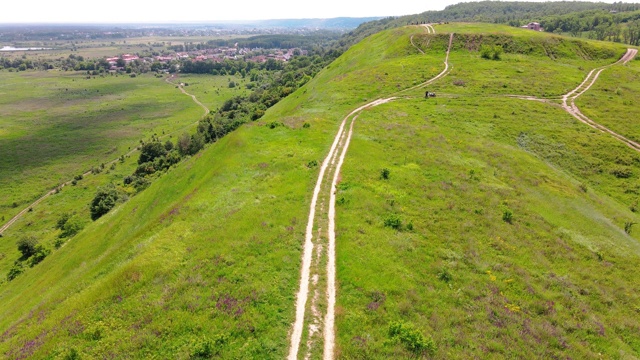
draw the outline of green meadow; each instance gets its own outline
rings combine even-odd
[[[590,69],[615,62],[625,50],[621,45],[580,41],[492,25],[450,24],[436,27],[437,35],[427,35],[422,27],[408,27],[383,31],[355,45],[311,81],[269,110],[260,121],[249,123],[168,170],[146,189],[85,228],[39,264],[0,286],[0,353],[9,358],[119,357],[142,358],[284,358],[287,353],[309,204],[320,164],[326,155],[342,119],[352,110],[379,97],[398,96],[395,101],[364,111],[358,118],[337,191],[337,359],[427,358],[626,358],[640,355],[638,328],[638,258],[636,185],[640,170],[637,152],[576,120],[556,105],[505,97],[514,94],[556,98],[579,85]],[[18,226],[41,226],[41,235],[55,238],[56,203],[71,211],[83,201],[72,199],[76,187],[52,196],[46,222],[37,222],[45,207],[28,214]],[[213,108],[223,100],[211,96],[230,79],[209,82],[209,77],[184,77],[185,89]],[[424,89],[401,92],[442,72],[449,31],[456,31],[448,75],[427,88],[438,96],[425,100]],[[157,89],[149,84],[146,91],[168,91],[192,115],[184,126],[198,118],[203,110],[159,78]],[[133,156],[104,176],[104,181],[119,179],[135,166]],[[504,47],[500,61],[480,58],[481,44]],[[138,129],[146,135],[172,131],[165,122],[157,127]],[[634,66],[611,68],[623,76],[633,73]],[[14,249],[0,263],[8,267],[18,254]],[[633,86],[622,89],[620,96],[633,96]],[[1,239],[15,245],[15,235]],[[411,35],[424,54],[410,44]],[[18,122],[11,134],[21,134]],[[132,147],[144,135],[135,134]],[[243,91],[225,89],[227,95]]]
[[[576,100],[576,104],[586,116],[600,124],[636,142],[640,141],[640,111],[636,106],[638,90],[640,92],[640,62],[636,59],[623,66],[617,66],[604,70],[600,75],[597,81],[591,89]]]
[[[88,76],[79,72],[38,71],[14,73],[2,71],[0,75],[2,82],[0,86],[0,151],[3,155],[0,160],[0,199],[0,218],[7,220],[51,189],[92,168],[115,159],[137,147],[141,141],[147,141],[153,136],[174,139],[184,132],[192,132],[196,123],[203,116],[203,110],[188,97],[162,79],[147,74],[133,78],[126,76]],[[229,97],[247,92],[240,87],[228,89],[228,77],[191,77],[184,78],[193,81],[193,88],[196,93],[200,87],[213,89],[209,94],[197,93],[213,111]]]

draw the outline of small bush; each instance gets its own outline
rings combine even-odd
[[[92,220],[96,220],[105,214],[113,208],[120,199],[121,201],[121,196],[113,184],[108,184],[107,186],[99,188],[95,196],[90,205],[90,211]]]
[[[632,176],[633,174],[631,168],[622,166],[617,166],[611,170],[611,174],[615,176],[617,178],[628,178]]]
[[[310,128],[311,125],[310,124],[305,122],[303,125],[303,128]]]
[[[73,348],[71,349],[70,349],[69,353],[65,355],[64,360],[80,360],[80,356],[77,351],[77,350]]]
[[[388,180],[390,176],[390,170],[386,168],[383,168],[380,173],[380,178],[384,180]]]
[[[65,240],[66,239],[58,237],[54,242],[54,246],[57,250],[58,249],[65,243]]]
[[[391,214],[386,218],[384,220],[384,226],[386,227],[390,227],[394,229],[399,230],[401,229],[402,223],[401,219],[395,214]]]
[[[29,264],[32,267],[36,265],[46,258],[50,253],[51,251],[43,246],[42,244],[38,244],[35,249],[34,255],[30,257]]]
[[[195,348],[191,353],[190,358],[193,359],[208,359],[213,357],[219,355],[222,347],[226,344],[228,340],[227,336],[221,334],[218,335],[212,340],[205,338],[197,344]]]
[[[482,58],[490,60],[500,60],[502,55],[504,51],[501,45],[494,46],[482,45],[480,49],[480,53]]]
[[[636,224],[636,223],[628,221],[629,222],[625,222],[624,229],[625,233],[627,234],[631,234],[632,226]]]
[[[427,353],[432,357],[438,349],[432,339],[426,339],[422,333],[411,325],[404,324],[399,322],[390,323],[388,334],[389,338],[393,341],[402,343],[405,347],[408,350],[416,355]]]
[[[23,259],[26,259],[30,257],[35,254],[37,246],[38,246],[39,242],[35,237],[31,236],[27,236],[20,239],[17,243],[18,250],[21,252]]]
[[[509,209],[505,209],[503,212],[502,220],[506,222],[507,223],[512,224],[513,218],[513,212]]]
[[[452,276],[450,272],[446,269],[444,269],[438,273],[438,279],[441,281],[448,283],[452,280]]]
[[[14,263],[14,264],[7,274],[7,280],[10,281],[14,279],[19,275],[25,271],[24,267],[22,263],[23,262],[18,261]]]
[[[318,162],[316,160],[312,160],[308,162],[306,166],[309,168],[313,168],[318,166]]]

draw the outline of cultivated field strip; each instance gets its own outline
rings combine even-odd
[[[66,186],[71,185],[72,180],[68,180],[45,194],[36,200],[13,217],[6,223],[0,227],[0,236],[12,225],[30,210],[61,189]],[[192,98],[195,103],[204,109],[203,117],[209,114],[209,109],[196,98],[196,96],[188,93],[183,89],[182,85],[178,85],[179,90],[184,94]],[[179,131],[183,131],[186,129],[198,124],[200,120],[175,132],[166,134],[159,137],[160,139],[171,136],[173,134]],[[138,151],[138,147],[136,146],[131,150],[123,155],[126,157]],[[109,166],[119,161],[119,157],[118,159],[114,159],[105,163],[105,166]],[[91,175],[93,171],[89,170],[82,174],[83,177]],[[172,78],[166,78],[165,81],[170,84],[175,85],[169,80]]]
[[[322,356],[324,360],[334,359],[335,336],[336,264],[336,236],[335,211],[337,184],[340,180],[340,172],[346,156],[353,132],[355,122],[362,111],[394,100],[399,97],[391,96],[372,101],[354,110],[343,119],[328,153],[321,166],[311,201],[303,251],[300,286],[296,298],[296,319],[292,326],[288,359],[295,360],[299,358],[302,339],[306,333],[304,359],[309,359],[320,352],[318,341],[322,341]],[[446,75],[449,70],[448,58],[453,38],[451,33],[449,44],[444,63],[445,69],[434,78],[404,91],[426,86]],[[327,310],[322,319],[319,310],[321,306]],[[310,293],[314,294],[310,303],[307,302]],[[436,31],[432,28],[427,27],[428,31]],[[325,205],[328,201],[328,207],[325,211]],[[326,267],[321,266],[326,260]],[[327,288],[322,291],[322,284]],[[324,297],[319,295],[324,292]],[[313,235],[316,228],[316,236]]]

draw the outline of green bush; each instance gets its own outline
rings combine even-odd
[[[7,275],[7,280],[10,281],[17,277],[19,275],[25,271],[23,264],[19,261],[16,261],[12,267],[9,271]]]
[[[502,55],[504,51],[502,47],[503,46],[498,45],[494,46],[482,45],[480,49],[480,53],[482,58],[490,60],[500,60]]]
[[[17,243],[18,250],[21,252],[23,259],[27,259],[36,253],[36,247],[37,247],[39,243],[35,237],[31,236],[27,236],[20,239]]]
[[[623,166],[616,166],[611,170],[611,174],[618,178],[628,178],[632,176],[633,174],[631,168]]]
[[[510,224],[512,223],[513,219],[513,214],[511,210],[509,209],[505,209],[503,212],[502,220]]]
[[[399,322],[390,323],[388,334],[389,338],[393,341],[402,343],[405,347],[408,350],[416,355],[420,355],[426,353],[433,356],[438,349],[432,339],[426,339],[422,333],[411,325],[404,324]]]
[[[402,222],[398,215],[394,214],[391,214],[384,219],[384,226],[386,227],[390,227],[397,230],[401,230]]]
[[[112,209],[121,198],[121,196],[118,192],[116,188],[113,184],[109,184],[105,186],[100,188],[99,188],[95,196],[90,205],[91,220],[96,220],[105,214]]]
[[[30,257],[29,264],[32,267],[36,265],[46,258],[50,253],[51,251],[43,246],[42,244],[38,244],[35,249],[34,255]]]
[[[390,170],[386,168],[383,168],[380,173],[380,178],[384,180],[388,180],[390,175]]]

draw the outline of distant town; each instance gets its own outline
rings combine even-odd
[[[106,58],[106,62],[108,62],[110,71],[122,71],[133,62],[152,63],[159,63],[165,65],[164,68],[172,62],[189,60],[193,62],[203,62],[207,61],[215,63],[220,63],[226,60],[243,60],[249,62],[260,63],[264,63],[271,59],[276,61],[287,62],[294,56],[307,55],[308,51],[297,48],[284,49],[242,48],[235,46],[233,47],[219,47],[211,49],[206,49],[172,53],[153,56],[140,56],[136,54],[125,54]]]

